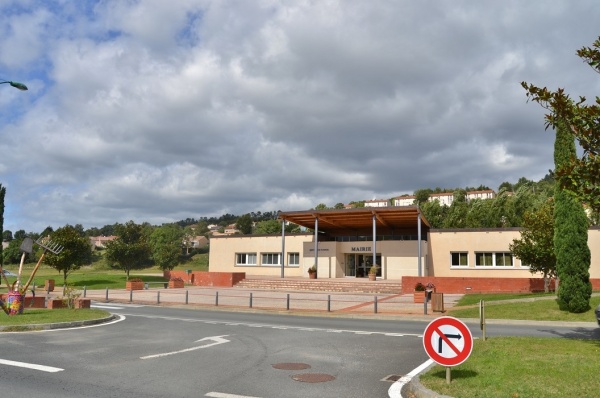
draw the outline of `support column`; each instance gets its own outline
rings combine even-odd
[[[285,255],[285,221],[286,220],[282,219],[282,242],[281,261],[281,278],[284,278]]]
[[[421,277],[423,276],[422,263],[421,242],[421,212],[419,207],[417,207],[418,213],[417,221],[418,223],[417,227],[418,233],[418,240],[417,238],[418,246],[418,276]]]
[[[376,264],[376,251],[377,253],[376,246],[376,216],[377,215],[373,214],[372,219],[372,225],[373,241],[373,245],[372,261],[372,265]]]
[[[318,216],[316,216],[315,219],[315,229],[314,233],[315,233],[314,239],[315,243],[315,250],[314,248],[315,253],[314,264],[318,272]]]

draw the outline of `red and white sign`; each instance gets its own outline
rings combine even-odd
[[[452,317],[440,317],[429,323],[425,330],[423,337],[423,344],[426,352],[432,360],[443,366],[455,366],[461,364],[468,358],[472,351],[473,345],[473,338],[471,333],[467,326],[461,321]]]

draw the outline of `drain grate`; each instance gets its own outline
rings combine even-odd
[[[311,366],[307,364],[303,363],[279,363],[271,365],[273,368],[283,370],[300,370],[309,369]]]
[[[395,382],[399,380],[399,379],[403,377],[402,375],[390,375],[381,380],[383,381],[394,382]]]
[[[319,373],[307,373],[303,374],[291,375],[292,379],[297,381],[311,383],[318,383],[330,381],[335,380],[335,377],[331,375]]]

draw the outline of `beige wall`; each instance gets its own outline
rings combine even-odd
[[[216,272],[245,272],[249,275],[263,275],[280,276],[281,272],[281,266],[265,266],[261,264],[261,253],[281,253],[282,249],[282,241],[281,236],[239,235],[226,237],[215,237],[210,240],[209,267],[209,271]],[[311,240],[313,235],[302,234],[297,235],[286,235],[285,246],[286,257],[284,261],[286,265],[284,272],[285,276],[296,276],[305,275],[302,272],[302,262],[303,244],[307,239]],[[240,266],[236,265],[236,253],[257,253],[257,266]],[[300,253],[300,266],[288,266],[287,255],[292,252]]]
[[[428,244],[430,248],[430,253],[428,267],[429,275],[439,277],[493,277],[504,278],[523,277],[527,278],[532,276],[528,268],[522,265],[520,260],[515,258],[513,267],[475,267],[475,252],[508,252],[510,243],[515,239],[520,239],[519,229],[509,229],[469,230],[434,230],[430,231]],[[600,230],[591,228],[588,232],[588,244],[592,253],[590,272],[590,278],[600,278]],[[451,267],[450,252],[468,252],[468,265],[464,267]],[[541,274],[535,274],[534,276],[541,276]]]
[[[475,267],[475,252],[508,252],[510,242],[521,237],[518,229],[490,229],[488,230],[432,230],[429,235],[429,240],[422,243],[422,264],[424,276],[449,277],[527,278],[532,276],[528,268],[521,265],[521,261],[515,258],[513,267]],[[245,272],[249,275],[281,276],[281,266],[265,266],[261,264],[261,253],[280,253],[282,248],[281,236],[236,235],[236,236],[212,238],[210,242],[209,270],[215,272]],[[382,279],[400,279],[404,276],[418,276],[418,257],[416,241],[377,241],[376,246],[377,253],[382,254]],[[361,241],[359,242],[319,242],[318,271],[318,278],[339,278],[345,275],[345,253],[358,253],[372,256],[373,241]],[[308,269],[315,263],[313,235],[309,234],[286,235],[285,276],[308,277]],[[600,278],[600,229],[595,228],[588,231],[588,244],[592,252],[590,272],[590,278]],[[236,266],[236,253],[257,253],[257,266]],[[468,252],[468,267],[451,267],[450,252]],[[287,255],[291,252],[300,253],[300,266],[287,266]]]

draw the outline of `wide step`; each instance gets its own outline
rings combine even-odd
[[[363,282],[347,282],[327,280],[300,280],[278,279],[244,279],[236,284],[235,287],[239,288],[269,290],[296,291],[344,292],[367,293],[396,294],[401,294],[401,283],[376,281],[372,282],[367,281]]]

